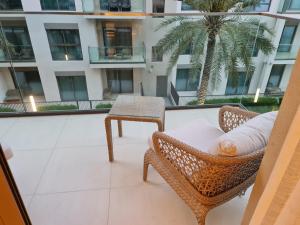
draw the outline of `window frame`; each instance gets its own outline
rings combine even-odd
[[[276,87],[280,88],[278,87],[280,86],[283,76],[284,72],[286,68],[286,65],[284,64],[274,64],[272,67],[268,80],[266,88],[267,86],[267,88],[270,87],[269,84],[272,74],[272,73],[274,66],[281,66],[282,72],[281,70],[280,78]]]
[[[243,92],[241,93],[228,93],[227,91],[228,85],[230,81],[229,76],[231,75],[228,75],[226,86],[225,92],[225,96],[243,95],[244,95],[248,94],[250,87],[253,76],[251,74],[250,77],[247,75],[247,71],[239,71],[239,76],[242,72],[244,74],[246,81],[245,79],[244,84],[247,84],[247,89],[243,90]],[[240,87],[237,87],[237,91],[238,89]]]
[[[298,8],[291,8],[291,7],[293,0],[289,0],[286,11],[300,11],[300,7]]]
[[[68,9],[61,9],[60,6],[60,2],[58,1],[66,1],[64,0],[52,0],[57,2],[56,3],[57,8],[55,9],[47,9],[49,8],[45,7],[45,3],[43,2],[48,0],[40,0],[41,9],[44,11],[76,11],[76,7],[75,0],[71,0],[73,3],[72,7],[70,8],[69,6]],[[67,0],[69,1],[71,1],[69,0]]]
[[[122,79],[119,78],[121,78],[123,74],[122,73],[123,70],[120,68],[118,69],[107,69],[106,72],[107,87],[110,89],[111,89],[112,93],[117,94],[130,94],[134,93],[134,74],[133,69],[127,69],[125,70],[132,72],[130,73],[131,81],[132,86],[131,84],[132,90],[131,88],[130,92],[126,92],[122,90]],[[114,92],[110,86],[109,88],[109,76],[115,76],[118,78],[116,79],[119,87],[119,92]],[[108,71],[115,71],[112,73],[108,73]],[[115,79],[110,79],[113,80]]]
[[[52,58],[53,61],[82,61],[83,59],[83,54],[81,45],[81,41],[80,36],[79,29],[46,29],[46,31],[48,39],[49,47],[51,52]],[[66,55],[70,55],[68,49],[68,48],[75,47],[80,47],[81,57],[77,59],[72,59],[68,58],[68,60],[66,58],[62,59],[54,59],[53,53],[52,52],[51,47],[63,48],[64,50],[64,54]],[[78,33],[79,43],[77,44],[70,44],[66,43],[65,33],[63,32],[67,30],[76,31],[77,35]],[[50,43],[49,34],[50,31],[58,31],[60,34],[64,43],[65,44],[56,44]]]
[[[279,43],[278,47],[277,52],[289,52],[291,51],[291,47],[294,41],[297,30],[298,29],[298,25],[296,24],[286,24],[283,29]],[[292,39],[291,37],[291,42],[289,43],[290,47],[289,45],[288,51],[284,51],[280,50],[280,47],[284,31],[284,29],[287,27],[293,27],[295,28],[293,32]]]
[[[60,97],[62,102],[65,101],[65,102],[70,101],[89,101],[89,96],[86,77],[85,75],[75,75],[71,76],[65,75],[67,76],[56,75],[56,78],[59,91]],[[63,96],[61,89],[62,86],[59,80],[60,77],[69,77],[72,81],[72,90],[74,98],[73,100],[64,100],[62,96]],[[83,100],[81,100],[77,98],[76,97],[75,90],[76,92],[75,87],[75,83],[74,81],[75,77],[84,77],[85,81],[85,88],[87,99]]]
[[[196,90],[192,90],[188,88],[190,79],[191,79],[190,74],[190,70],[193,68],[179,68],[181,67],[177,68],[176,72],[176,76],[175,89],[179,92],[191,92],[198,91],[199,86],[200,84],[200,80],[201,70],[199,67],[199,76],[197,78],[196,83],[197,81],[197,85],[195,89]],[[184,90],[178,89],[177,81],[178,75],[179,70],[188,70],[187,74],[188,78],[187,80],[186,78],[186,84]]]
[[[162,62],[163,60],[163,54],[159,54],[158,51],[158,47],[156,46],[152,46],[152,52],[151,61],[154,62]]]

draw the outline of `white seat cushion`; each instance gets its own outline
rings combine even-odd
[[[212,145],[220,136],[224,134],[224,132],[210,123],[205,120],[201,119],[199,120],[193,121],[193,122],[182,127],[164,132],[166,134],[178,140],[199,150],[200,151],[208,153],[209,149]],[[152,149],[153,148],[153,144],[152,139],[151,137],[149,140],[149,145]]]
[[[226,156],[238,156],[245,155],[257,150],[262,149],[267,145],[275,120],[276,120],[277,112],[269,112],[257,116],[249,120],[245,123],[227,133],[223,134],[209,149],[210,154],[216,154]]]

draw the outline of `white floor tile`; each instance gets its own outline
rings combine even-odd
[[[31,203],[29,212],[33,225],[107,225],[108,210],[108,206],[109,190],[98,190],[96,191],[90,191],[72,192],[59,194],[43,195],[38,195],[33,198]]]
[[[22,198],[23,202],[27,210],[28,212],[29,210],[30,203],[33,197],[32,195],[27,195],[23,197]]]
[[[45,171],[38,189],[38,193],[50,193],[71,191],[104,188],[109,188],[110,178],[110,164],[108,161],[108,156],[107,151],[104,151],[103,147],[81,147],[75,148],[56,149]]]
[[[186,206],[182,200],[178,198],[176,194],[166,185],[161,184],[159,185],[144,184],[135,187],[125,188],[117,188],[111,190],[110,202],[109,225],[120,225],[118,224],[127,225],[178,225],[197,225],[196,220],[190,209]]]
[[[19,118],[12,128],[2,137],[2,140],[14,149],[20,150],[25,149],[25,150],[40,149],[49,149],[54,147],[61,130],[67,117],[62,117],[59,116],[55,117],[45,117]]]
[[[111,177],[111,187],[124,187],[137,185],[143,183],[143,168],[144,154],[147,149],[147,144],[128,144],[124,145],[114,145],[114,155],[115,161],[111,165],[112,170]],[[149,182],[154,183],[165,183],[164,181],[153,168],[149,168]]]
[[[14,124],[18,119],[19,118],[8,118],[6,119],[0,119],[0,138],[5,134],[8,132],[8,131]]]
[[[106,144],[105,139],[105,135],[104,122],[105,114],[101,114],[99,115],[73,116],[70,116],[62,132],[57,144],[57,147],[62,147],[83,146],[89,146],[104,145]]]
[[[51,150],[35,150],[33,151],[14,151],[14,156],[8,161],[18,187],[22,195],[33,195],[37,187],[47,163],[51,154]]]

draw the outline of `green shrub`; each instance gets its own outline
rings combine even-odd
[[[8,107],[2,107],[1,105],[0,110],[0,112],[16,112],[16,110]]]
[[[96,105],[96,109],[105,109],[112,108],[112,104],[110,103],[105,103],[107,104],[101,103]]]
[[[261,97],[259,98],[257,103],[254,103],[254,99],[253,97],[239,98],[235,97],[237,98],[229,98],[211,99],[207,99],[205,102],[205,104],[217,104],[236,103],[241,103],[245,106],[277,106],[281,103],[279,98],[275,97]],[[196,105],[198,104],[197,100],[190,101],[192,102],[187,103],[187,105]]]
[[[39,106],[37,107],[37,111],[42,112],[53,111],[57,111],[74,110],[78,110],[78,106],[71,104],[66,104],[62,105],[56,104],[58,105],[49,105]]]

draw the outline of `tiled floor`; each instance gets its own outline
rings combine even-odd
[[[143,155],[147,148],[147,139],[156,128],[155,124],[124,122],[124,138],[116,138],[116,129],[114,129],[114,141],[115,163],[109,163],[108,159],[104,126],[104,114],[100,115],[61,116],[7,119],[0,119],[0,141],[10,145],[14,151],[14,157],[9,162],[32,221],[34,225],[177,225],[197,225],[195,218],[191,211],[179,197],[175,194],[158,174],[150,166],[149,182],[145,183],[142,180]],[[239,225],[250,193],[249,190],[243,198],[239,197],[211,211],[207,218],[207,225]],[[166,129],[171,129],[199,118],[204,118],[217,125],[217,109],[203,109],[199,110],[169,111],[166,114]]]

